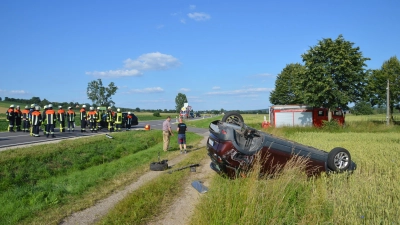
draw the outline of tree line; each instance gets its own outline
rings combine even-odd
[[[305,53],[301,55],[303,64],[297,63],[290,63],[278,74],[275,83],[275,88],[270,95],[270,102],[275,105],[300,104],[304,104],[316,107],[325,107],[331,109],[338,108],[349,109],[348,105],[353,102],[356,106],[361,104],[362,108],[366,105],[370,107],[382,108],[382,106],[386,106],[386,90],[387,84],[389,81],[390,97],[389,106],[391,115],[400,101],[400,61],[394,56],[385,61],[379,69],[366,69],[367,65],[366,62],[371,58],[364,57],[360,47],[354,47],[354,43],[346,40],[340,34],[336,39],[326,38],[318,41],[317,45],[310,47]]]

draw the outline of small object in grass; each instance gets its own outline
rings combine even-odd
[[[107,136],[108,138],[113,139],[113,137],[108,134],[106,134],[106,138]]]
[[[208,192],[208,188],[202,184],[202,182],[198,180],[194,181],[190,184],[200,193],[204,193]]]

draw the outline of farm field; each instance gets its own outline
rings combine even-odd
[[[400,157],[400,139],[398,126],[389,126],[368,122],[370,118],[365,117],[361,120],[352,117],[351,125],[331,131],[323,128],[289,128],[269,129],[265,131],[300,143],[312,146],[327,151],[339,146],[348,149],[352,155],[352,159],[357,163],[358,169],[352,174],[323,174],[318,177],[308,177],[298,169],[303,165],[293,165],[289,167],[281,174],[272,179],[260,179],[255,175],[250,173],[248,178],[242,178],[234,180],[225,179],[219,176],[214,176],[207,198],[203,198],[197,208],[190,224],[397,224],[400,217],[400,168],[398,164]],[[259,123],[258,115],[243,115],[245,121],[249,123]],[[369,126],[369,129],[365,129],[365,125]]]
[[[385,119],[385,115],[376,115],[372,117],[347,115],[348,122],[345,127],[331,127],[319,128],[307,127],[267,128],[265,132],[328,151],[336,147],[343,147],[349,150],[358,167],[353,174],[322,174],[317,177],[308,177],[300,170],[304,163],[293,164],[287,167],[284,172],[271,179],[259,178],[255,173],[249,173],[247,178],[232,180],[214,174],[208,193],[202,195],[189,224],[397,224],[400,217],[400,168],[397,163],[400,159],[400,126],[396,125],[387,126],[378,119]],[[76,168],[62,164],[63,161],[49,161],[49,153],[59,159],[72,159],[73,154],[66,157],[61,149],[75,149],[81,155],[93,154],[64,140],[59,150],[58,145],[43,145],[48,147],[36,147],[24,152],[13,150],[0,155],[2,199],[7,202],[11,199],[23,199],[24,206],[15,203],[2,207],[0,218],[13,217],[4,224],[26,223],[39,223],[44,220],[56,222],[63,216],[64,204],[75,209],[88,207],[94,199],[99,199],[143,173],[148,162],[156,160],[154,155],[162,145],[161,134],[154,131],[136,133],[122,132],[117,145],[109,140],[101,140],[96,137],[75,144],[77,146],[94,146],[95,151],[102,151],[101,144],[107,144],[105,148],[121,150],[102,153],[88,161],[98,164],[87,168],[87,164],[78,164]],[[164,176],[134,192],[105,217],[100,223],[109,224],[118,219],[123,224],[145,224],[147,220],[158,215],[168,208],[168,203],[174,200],[182,189],[180,181],[186,175],[178,173],[172,177]],[[35,165],[40,162],[47,162],[47,166],[38,171],[42,178],[27,177],[10,167],[15,162],[27,164],[16,166],[21,169],[25,167],[31,171],[26,165]],[[242,114],[246,123],[260,130],[264,115]],[[210,122],[223,116],[195,121],[187,121],[188,128],[192,127],[207,128]],[[130,153],[126,146],[136,146],[138,140],[151,140],[136,153]],[[207,156],[205,148],[199,151],[187,162]],[[81,176],[89,176],[81,179],[92,183],[79,184],[70,180]],[[162,202],[162,210],[152,210],[152,202]],[[98,171],[111,171],[99,177],[100,181],[93,180]],[[98,191],[97,186],[100,182],[110,189]],[[126,139],[125,135],[151,135],[132,138]],[[193,134],[190,141],[196,142],[200,138]],[[62,181],[61,185],[45,186]],[[69,175],[68,168],[75,170]],[[15,185],[14,189],[4,188]],[[131,164],[140,159],[136,165]],[[141,201],[142,197],[148,200]],[[177,149],[176,142],[173,147]]]

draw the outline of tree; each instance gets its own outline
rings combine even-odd
[[[114,82],[112,82],[107,86],[109,87],[103,87],[103,85],[101,79],[96,80],[98,81],[94,80],[88,83],[87,91],[87,95],[90,100],[95,104],[99,106],[106,106],[106,107],[114,105],[115,103],[116,102],[112,101],[112,97],[116,92],[118,88],[118,87],[115,86]]]
[[[312,106],[317,107],[323,106],[332,109],[339,107],[346,109],[349,102],[359,102],[364,96],[366,81],[365,61],[371,59],[363,57],[359,47],[353,47],[354,43],[345,40],[341,34],[335,41],[329,38],[321,40],[316,46],[310,48],[302,57],[304,64],[305,62],[306,72],[303,77],[300,87],[304,92],[304,99],[306,103]]]
[[[304,104],[304,100],[302,95],[303,91],[300,86],[302,78],[305,73],[305,67],[298,63],[292,64],[287,65],[277,77],[275,84],[275,88],[270,94],[270,102],[275,105],[283,104],[281,105],[290,104]]]
[[[176,106],[175,107],[177,113],[179,113],[181,109],[181,108],[185,105],[183,104],[188,102],[187,99],[186,95],[181,93],[178,93],[178,94],[175,99]]]
[[[368,92],[367,99],[371,104],[372,106],[376,105],[380,106],[387,105],[386,99],[387,93],[386,89],[388,80],[389,82],[389,99],[390,117],[391,123],[393,120],[393,113],[395,105],[400,102],[400,62],[395,55],[388,60],[383,63],[381,69],[375,70],[368,76],[368,83],[367,88]]]
[[[356,103],[354,107],[353,108],[352,113],[356,115],[369,115],[373,114],[373,110],[369,102],[361,101],[357,103]]]
[[[140,112],[141,110],[138,106],[135,110],[136,112]]]
[[[2,101],[2,98],[0,96],[0,101]]]

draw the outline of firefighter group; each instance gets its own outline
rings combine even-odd
[[[62,106],[58,106],[58,110],[53,109],[53,104],[45,105],[43,108],[43,112],[41,112],[41,107],[32,103],[30,106],[26,105],[24,110],[21,111],[20,106],[11,105],[6,114],[7,121],[9,121],[8,131],[11,132],[20,131],[25,132],[29,132],[32,137],[39,137],[40,130],[43,130],[44,135],[48,137],[55,137],[54,130],[56,126],[56,122],[58,122],[60,132],[75,132],[75,122],[76,114],[72,107],[68,107],[68,111],[64,110]],[[86,132],[87,127],[92,133],[102,129],[102,125],[107,126],[108,132],[121,131],[122,127],[123,117],[119,107],[115,113],[109,106],[106,113],[102,114],[99,107],[95,110],[94,107],[90,107],[88,112],[86,109],[86,105],[82,105],[80,111],[81,132]],[[126,130],[131,130],[132,116],[131,112],[128,112],[125,122],[126,122]]]

